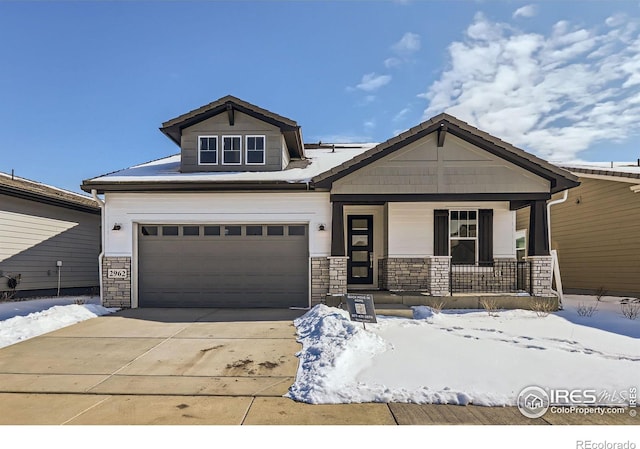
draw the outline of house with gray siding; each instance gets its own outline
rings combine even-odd
[[[99,284],[98,256],[100,252],[100,210],[97,203],[89,197],[0,172],[0,297],[4,298],[66,294],[83,294],[96,292]]]
[[[553,195],[579,185],[576,176],[445,113],[434,117],[382,143],[345,144],[335,143],[303,143],[301,127],[293,120],[229,95],[163,123],[160,129],[181,150],[178,154],[84,181],[81,188],[103,204],[102,300],[105,305],[119,307],[306,307],[332,301],[351,291],[374,291],[374,299],[394,295],[406,304],[424,304],[444,298],[450,306],[468,306],[462,298],[497,294],[517,308],[536,298],[551,298],[551,261],[547,231],[546,203]],[[527,261],[516,260],[516,210],[530,209],[530,232]]]

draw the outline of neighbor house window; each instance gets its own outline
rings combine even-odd
[[[246,136],[246,164],[251,165],[258,165],[265,164],[265,136]]]
[[[526,255],[526,230],[519,230],[515,232],[516,243],[516,258],[520,261],[525,259]]]
[[[450,211],[450,225],[449,229],[451,264],[475,264],[477,257],[477,232],[478,226],[477,211],[473,210],[463,210],[455,211]]]
[[[198,159],[198,163],[206,165],[209,164],[218,164],[218,140],[217,136],[200,136],[199,138]]]
[[[223,164],[236,165],[241,165],[241,136],[223,136]]]

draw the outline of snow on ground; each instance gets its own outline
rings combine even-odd
[[[351,322],[346,311],[319,305],[295,321],[299,340],[303,345],[297,377],[287,396],[302,402],[317,403],[398,402],[466,404],[493,406],[515,405],[519,392],[525,387],[533,385],[545,388],[592,388],[604,393],[627,392],[629,388],[640,386],[640,318],[632,321],[621,314],[620,298],[604,297],[598,302],[594,296],[565,296],[564,310],[542,317],[531,311],[519,310],[500,311],[495,317],[482,310],[451,310],[435,313],[427,307],[414,307],[414,319],[378,316],[378,324],[366,324],[366,331],[360,323]],[[598,306],[592,317],[580,316],[577,309]],[[603,397],[599,404],[612,403]]]
[[[59,297],[0,303],[0,348],[46,333],[98,316],[114,312],[119,309],[104,308],[99,303],[99,298],[86,296],[79,297]]]

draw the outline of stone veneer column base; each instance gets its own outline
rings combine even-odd
[[[555,296],[552,292],[552,256],[530,256],[525,259],[531,262],[531,292],[533,296],[537,296],[546,297]]]
[[[110,257],[104,256],[102,266],[102,277],[103,281],[102,290],[102,305],[105,307],[131,308],[131,257]],[[110,279],[108,276],[108,269],[113,269],[126,270],[126,278],[122,279]]]
[[[347,263],[348,257],[344,256],[328,256],[329,266],[329,285],[328,296],[334,296],[345,295],[347,292]]]
[[[432,296],[450,296],[450,272],[451,256],[427,256],[428,274],[428,290]]]
[[[313,306],[325,302],[328,294],[330,281],[329,280],[329,259],[326,257],[311,257],[311,305]]]

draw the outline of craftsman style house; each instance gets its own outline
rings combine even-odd
[[[549,297],[551,286],[546,204],[553,194],[579,185],[575,176],[444,113],[380,144],[304,144],[298,123],[229,95],[162,124],[161,131],[180,147],[180,154],[84,181],[82,189],[95,195],[104,194],[102,278],[103,303],[123,307],[307,307],[351,290],[413,291],[425,298],[455,295],[458,291],[487,292]],[[530,228],[526,266],[516,260],[516,209],[530,209]]]

